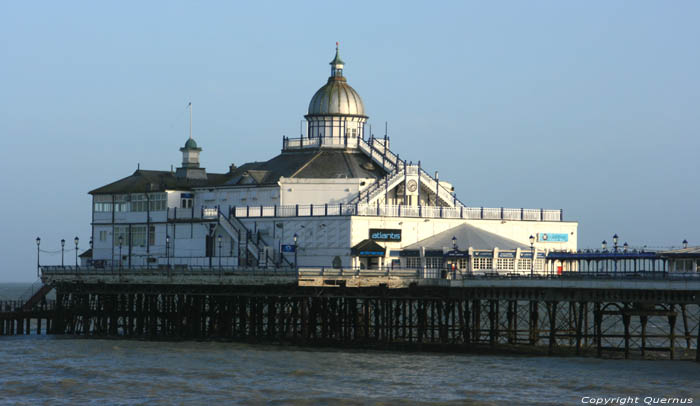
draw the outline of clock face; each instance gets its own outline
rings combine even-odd
[[[417,183],[415,180],[411,180],[407,183],[407,187],[408,191],[413,192],[415,192],[417,189]]]

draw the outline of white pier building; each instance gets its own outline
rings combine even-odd
[[[181,149],[182,165],[173,171],[138,170],[129,176],[93,190],[92,244],[90,263],[96,267],[142,268],[147,267],[242,267],[246,266],[351,268],[367,270],[393,268],[444,269],[446,265],[460,272],[480,272],[517,273],[546,272],[544,257],[548,251],[575,251],[577,247],[577,222],[564,221],[561,210],[492,208],[479,207],[471,195],[470,207],[458,199],[452,184],[423,169],[417,157],[404,157],[391,149],[389,138],[375,138],[365,130],[368,117],[359,94],[349,85],[344,74],[344,65],[336,48],[329,79],[312,97],[308,107],[306,135],[298,139],[283,137],[281,153],[265,162],[250,162],[239,166],[231,165],[226,173],[210,173],[201,164],[204,150],[190,137]]]

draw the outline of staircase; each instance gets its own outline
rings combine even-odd
[[[256,259],[258,266],[266,266],[277,263],[270,257],[269,252],[271,245],[267,243],[258,233],[253,239],[253,233],[237,218],[233,216],[228,217],[217,207],[218,215],[218,223],[238,245],[239,252],[246,251],[251,254]],[[283,256],[281,256],[286,265],[291,266],[293,265]]]
[[[29,311],[41,301],[54,287],[50,285],[42,285],[39,289],[35,291],[26,300],[22,306],[22,311]],[[32,288],[35,286],[33,284]]]
[[[420,183],[428,189],[437,194],[438,199],[442,200],[448,207],[467,207],[456,196],[436,179],[429,174],[418,165],[409,165],[400,159],[398,155],[391,152],[387,146],[385,141],[376,139],[372,136],[368,142],[360,138],[358,144],[359,148],[377,164],[381,166],[387,173],[385,177],[378,179],[371,185],[367,188],[359,192],[349,203],[353,204],[362,203],[372,204],[380,197],[395,187],[402,182],[406,175],[418,175]]]

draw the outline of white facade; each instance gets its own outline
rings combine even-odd
[[[281,266],[371,268],[407,266],[407,261],[401,261],[399,252],[410,245],[465,223],[529,247],[530,236],[556,235],[559,242],[537,241],[533,246],[540,252],[555,250],[575,251],[577,247],[577,222],[563,222],[559,210],[490,209],[467,207],[457,198],[452,184],[402,159],[389,148],[389,139],[368,139],[363,132],[366,118],[362,102],[343,76],[343,65],[336,53],[329,82],[314,95],[307,116],[307,135],[299,139],[283,139],[284,153],[268,162],[246,164],[225,174],[209,174],[199,166],[200,150],[191,137],[182,149],[183,165],[176,171],[138,171],[131,176],[93,191],[93,264],[106,267],[179,266]],[[400,241],[375,241],[382,249],[383,255],[371,254],[371,258],[353,252],[352,248],[372,240],[371,229],[400,231]],[[492,247],[495,263],[499,250],[522,251],[513,247]],[[425,267],[427,259],[422,254],[419,266]]]

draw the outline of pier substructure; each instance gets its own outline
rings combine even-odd
[[[384,286],[364,287],[312,287],[289,284],[245,286],[217,285],[150,285],[58,283],[55,313],[50,325],[50,333],[98,337],[112,336],[155,339],[208,339],[353,347],[455,351],[504,351],[558,355],[589,355],[602,357],[696,359],[700,318],[700,307],[694,291],[673,290],[577,289],[534,287],[471,287],[411,286],[393,289]]]

